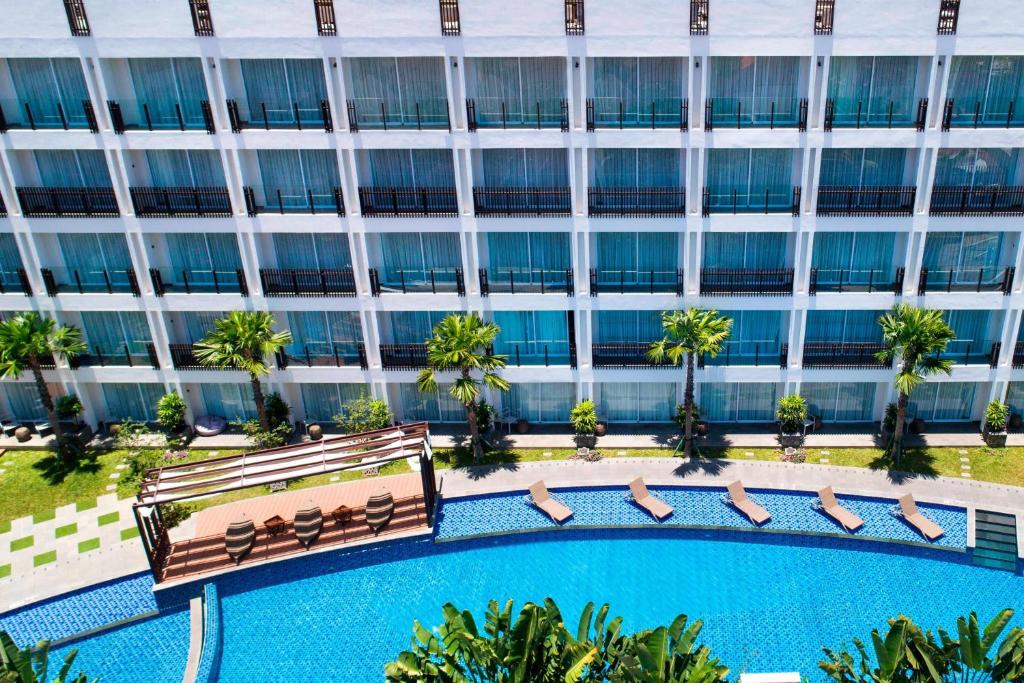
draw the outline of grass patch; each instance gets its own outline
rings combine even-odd
[[[98,526],[105,526],[117,522],[119,519],[119,511],[114,511],[101,515],[98,519]]]
[[[120,535],[122,541],[126,541],[135,538],[139,536],[139,530],[135,527],[129,527],[121,530]]]
[[[34,536],[29,536],[20,538],[11,541],[10,546],[10,551],[15,552],[34,546]]]
[[[72,523],[67,525],[56,528],[55,533],[55,538],[62,538],[77,533],[78,528],[77,523]]]
[[[83,554],[98,549],[100,546],[100,538],[92,538],[78,543],[78,553]]]
[[[98,507],[98,500],[95,498],[85,500],[77,501],[76,504],[76,512],[82,512],[87,511]]]
[[[4,534],[10,532],[11,528],[11,520],[0,520],[0,534]]]
[[[6,564],[4,565],[0,565],[0,579],[6,578],[10,576],[12,572],[12,568],[10,564]]]
[[[55,519],[56,515],[56,509],[50,509],[33,514],[33,524],[38,524]]]
[[[35,556],[34,555],[33,562],[34,567],[38,567],[55,562],[57,558],[57,554],[56,550],[51,550]]]

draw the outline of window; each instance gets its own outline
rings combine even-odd
[[[834,57],[829,64],[828,96],[834,106],[832,125],[839,127],[850,126],[859,127],[882,126],[908,126],[914,123],[916,118],[916,106],[915,95],[917,83],[918,61],[917,57]]]
[[[242,59],[240,64],[249,124],[267,127],[294,127],[301,125],[316,127],[324,125],[324,117],[320,102],[327,101],[326,86],[321,59]]]
[[[910,419],[917,418],[933,421],[958,421],[969,420],[973,412],[977,384],[970,382],[926,382],[915,389],[908,403],[907,414]]]
[[[674,418],[677,399],[677,385],[673,383],[622,383],[603,382],[595,384],[599,417],[612,422],[641,423],[658,423],[671,422]]]
[[[128,419],[147,422],[156,420],[156,404],[165,392],[163,385],[154,383],[103,383],[101,385],[106,405],[106,416],[108,420],[124,420]]]
[[[510,418],[527,420],[534,423],[565,423],[569,421],[569,412],[576,399],[576,389],[573,383],[526,383],[512,384],[509,392],[502,395],[502,402],[506,412]]]
[[[443,59],[438,57],[402,57],[398,58],[354,58],[347,60],[350,83],[349,116],[355,115],[356,128],[422,128],[447,129],[449,125],[449,112]]]
[[[707,172],[708,204],[711,209],[746,211],[762,211],[765,207],[789,209],[792,205],[792,184],[794,149],[709,149],[708,153]]]
[[[807,402],[809,414],[820,417],[824,422],[864,422],[873,420],[876,383],[803,383],[800,392]]]
[[[9,125],[27,125],[34,128],[60,128],[66,126],[74,128],[88,128],[91,123],[92,112],[86,113],[85,106],[91,107],[90,98],[79,59],[61,58],[57,59],[8,59],[7,63],[18,101],[16,107],[5,106],[4,114]]]
[[[262,196],[256,196],[257,202],[262,201],[263,211],[294,212],[308,212],[312,209],[332,211],[336,209],[335,191],[341,185],[336,154],[335,150],[258,150],[257,156],[262,184],[261,190]]]
[[[462,267],[459,235],[452,233],[381,233],[380,238],[381,269],[380,274],[382,284],[394,287],[402,283],[409,285],[435,282],[454,282],[456,270]]]
[[[494,343],[494,352],[507,356],[508,365],[568,365],[570,358],[570,332],[565,311],[498,311],[494,314],[494,322],[502,329]]]
[[[711,57],[710,62],[709,99],[713,100],[712,119],[714,125],[766,126],[771,125],[797,125],[800,114],[798,88],[800,77],[800,59],[796,57]]]
[[[783,233],[729,233],[709,232],[704,235],[703,267],[708,268],[747,269],[770,268],[781,268],[787,265],[787,235]]]
[[[779,385],[772,383],[700,383],[699,388],[699,404],[702,416],[713,422],[770,422],[774,420],[776,404],[779,392]]]
[[[145,152],[152,187],[168,188],[179,187],[205,188],[222,187],[226,185],[221,158],[218,152],[210,150],[150,150]]]
[[[560,127],[562,120],[562,101],[566,96],[566,69],[564,57],[541,57],[519,58],[466,58],[466,91],[468,100],[472,101],[476,126],[483,127]]]
[[[332,423],[335,415],[339,414],[345,404],[364,395],[369,395],[366,387],[360,384],[342,383],[302,383],[300,387],[306,422],[317,422]]]
[[[274,233],[272,239],[278,267],[286,269],[313,269],[338,270],[352,267],[349,244],[346,235],[331,233]]]

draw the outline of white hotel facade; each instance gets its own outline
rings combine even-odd
[[[33,0],[0,0],[0,108],[0,192],[6,212],[0,220],[0,312],[33,310],[83,329],[91,350],[73,368],[60,363],[46,375],[56,391],[80,395],[90,422],[152,418],[157,396],[177,389],[198,415],[241,416],[252,410],[242,373],[197,368],[189,348],[225,310],[269,310],[296,338],[266,379],[303,420],[328,421],[342,401],[363,391],[387,399],[400,419],[462,420],[450,399],[417,395],[414,382],[428,330],[446,311],[473,312],[499,323],[512,393],[491,398],[510,417],[564,423],[572,402],[591,397],[609,422],[667,422],[682,394],[680,368],[652,367],[642,357],[664,310],[700,306],[731,312],[736,322],[728,351],[697,370],[697,401],[711,422],[771,422],[777,397],[800,391],[825,422],[876,421],[893,395],[892,370],[875,362],[878,314],[898,301],[945,310],[958,338],[948,349],[956,367],[919,390],[910,410],[928,422],[976,420],[993,397],[1024,413],[1024,345],[1019,344],[1024,296],[1024,168],[1024,5],[1015,0],[519,0]],[[18,421],[42,418],[28,377],[0,382],[0,410]]]

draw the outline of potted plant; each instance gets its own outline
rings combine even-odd
[[[74,394],[67,394],[57,398],[55,407],[58,417],[62,420],[69,421],[77,427],[80,423],[80,417],[84,409],[81,400]]]
[[[185,426],[186,404],[182,397],[175,392],[170,392],[163,395],[158,401],[156,408],[156,419],[159,426],[168,433],[177,434],[184,430]]]
[[[706,437],[709,432],[709,422],[701,420],[700,413],[700,407],[694,403],[692,410],[692,419],[697,435]],[[678,425],[681,430],[685,430],[685,404],[678,404],[676,408],[676,413],[673,421]]]
[[[797,393],[779,398],[776,414],[780,429],[780,442],[783,447],[799,447],[803,441],[803,427],[808,415],[807,401]]]
[[[1020,429],[1022,425],[1022,416],[1018,413],[1012,413],[1009,419],[1009,427],[1013,429]]]
[[[479,433],[485,435],[489,433],[493,427],[494,409],[486,400],[482,400],[475,405],[475,413],[477,425]]]
[[[528,420],[524,418],[519,418],[516,423],[516,429],[517,433],[522,434],[526,434],[529,429],[529,424]]]
[[[575,432],[575,439],[578,447],[584,447],[593,448],[596,444],[598,423],[595,404],[592,400],[588,399],[579,403],[571,409],[569,418]]]
[[[925,421],[921,417],[916,417],[911,421],[910,428],[911,432],[915,434],[920,434],[924,432],[925,426]]]
[[[1007,423],[1009,416],[1009,406],[998,400],[993,400],[988,405],[985,412],[983,428],[983,437],[988,447],[1005,447],[1007,439]]]

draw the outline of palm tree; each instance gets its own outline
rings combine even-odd
[[[272,356],[293,340],[288,330],[274,332],[274,317],[266,311],[233,311],[214,322],[214,330],[194,345],[194,352],[200,363],[207,366],[232,368],[244,371],[249,374],[261,429],[265,432],[271,429],[267,416],[260,378],[267,375],[269,371],[264,359]]]
[[[879,318],[885,349],[877,354],[878,360],[883,363],[897,362],[897,371],[895,385],[898,392],[897,411],[891,453],[898,465],[901,455],[904,423],[910,394],[929,375],[940,373],[950,374],[953,362],[939,356],[954,337],[954,332],[942,317],[942,312],[938,310],[915,308],[903,302],[894,306],[890,312]]]
[[[54,320],[40,316],[38,312],[24,312],[0,323],[0,377],[16,378],[27,370],[31,371],[43,406],[59,447],[63,436],[55,406],[42,373],[42,362],[50,357],[70,360],[87,349],[79,330],[73,326],[58,326]]]
[[[50,641],[40,641],[35,648],[27,647],[23,649],[18,648],[8,633],[0,630],[0,681],[7,683],[50,683],[47,679],[50,661]],[[72,649],[66,656],[53,683],[87,683],[87,676],[83,673],[72,676],[70,671],[78,653],[78,649]]]
[[[662,313],[662,325],[665,335],[664,339],[652,343],[647,354],[648,358],[657,363],[668,361],[674,365],[680,365],[685,357],[686,375],[684,398],[684,457],[692,457],[692,445],[694,400],[694,362],[697,354],[715,356],[720,352],[731,332],[733,322],[731,318],[719,314],[717,310],[706,310],[691,308],[685,311],[667,311]]]
[[[417,382],[418,391],[435,394],[438,390],[437,373],[453,371],[460,374],[450,387],[449,393],[464,406],[470,433],[470,444],[475,460],[482,454],[476,411],[482,385],[501,391],[508,391],[510,386],[508,381],[495,373],[506,366],[506,356],[493,354],[490,349],[501,328],[492,322],[485,323],[476,314],[462,315],[454,314],[446,317],[434,327],[432,337],[426,341],[428,367],[420,372]],[[475,376],[476,371],[481,373],[480,377]]]

